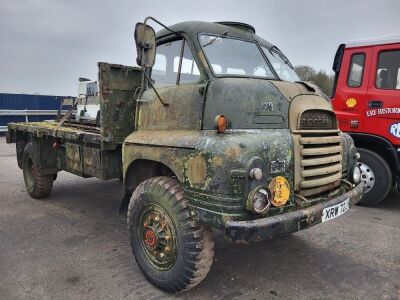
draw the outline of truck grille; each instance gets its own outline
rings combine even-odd
[[[299,129],[302,130],[316,129],[323,130],[337,129],[337,123],[336,118],[334,113],[330,111],[314,110],[307,110],[301,116]]]
[[[299,130],[294,131],[294,139],[298,146],[296,150],[297,154],[296,157],[300,160],[294,165],[297,167],[295,179],[296,192],[303,196],[312,196],[332,189],[340,185],[340,181],[342,176],[342,139],[339,131],[337,128],[337,123],[336,118],[333,112],[320,110],[307,110],[302,115],[298,124]]]

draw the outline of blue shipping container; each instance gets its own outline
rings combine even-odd
[[[57,110],[60,108],[61,100],[64,98],[71,98],[68,96],[56,96],[40,95],[22,94],[18,94],[0,93],[0,110],[26,110],[24,109],[33,110]],[[6,126],[10,122],[26,122],[25,116],[9,116],[0,116],[0,126]],[[47,120],[56,118],[56,115],[42,115],[40,116],[28,116],[28,119],[30,122]]]

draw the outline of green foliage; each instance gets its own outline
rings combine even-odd
[[[332,93],[334,78],[334,74],[327,74],[325,71],[321,70],[317,71],[317,70],[310,66],[304,65],[299,65],[301,66],[296,66],[295,69],[299,76],[305,81],[310,81],[316,84],[326,95],[330,96]]]

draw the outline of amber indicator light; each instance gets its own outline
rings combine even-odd
[[[218,133],[224,133],[227,127],[228,122],[225,116],[221,115],[219,115],[215,118],[216,128]]]

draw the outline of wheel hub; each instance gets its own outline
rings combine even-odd
[[[143,245],[144,251],[149,260],[160,270],[164,270],[170,268],[174,263],[176,256],[176,236],[174,227],[172,221],[166,213],[161,207],[155,205],[147,206],[142,213],[140,219],[140,230],[141,244]]]
[[[148,227],[145,232],[144,235],[144,241],[146,245],[149,249],[154,249],[157,244],[158,240],[158,239],[155,232],[153,228]]]
[[[358,165],[360,169],[361,173],[361,179],[364,183],[364,194],[365,194],[372,190],[375,184],[375,177],[374,173],[370,167],[364,163],[360,162],[359,161]]]

